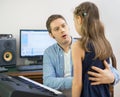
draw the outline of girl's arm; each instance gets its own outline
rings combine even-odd
[[[82,48],[81,50],[80,43],[78,40],[77,42],[72,45],[72,55],[73,63],[73,67],[74,71],[73,69],[74,73],[73,71],[73,76],[72,91],[72,97],[80,97],[82,89],[82,62],[84,54],[84,52]]]

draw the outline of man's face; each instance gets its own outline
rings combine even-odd
[[[51,22],[50,26],[51,28],[51,36],[59,43],[57,44],[63,45],[67,43],[71,42],[71,38],[69,34],[70,34],[69,31],[69,29],[67,23],[65,22],[66,21],[61,18],[59,18]]]

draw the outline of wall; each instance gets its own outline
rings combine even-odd
[[[73,16],[72,12],[73,12],[75,6],[79,4],[81,2],[86,0],[70,0],[72,1],[64,0],[0,0],[0,34],[5,34],[3,33],[12,34],[17,40],[17,65],[24,64],[25,59],[20,59],[19,56],[19,30],[24,28],[27,29],[46,29],[45,25],[46,19],[47,19],[49,15],[56,13],[64,15],[67,20],[70,27],[72,37],[73,36],[77,36],[77,34],[75,31],[73,23]],[[106,35],[111,43],[113,47],[114,52],[116,56],[118,64],[118,69],[120,72],[120,59],[119,61],[120,55],[120,45],[118,42],[120,38],[119,28],[120,22],[120,10],[119,12],[120,6],[120,1],[118,0],[89,0],[95,2],[98,6],[100,11],[101,19],[105,25]],[[120,82],[119,84],[115,86],[115,97],[120,97],[120,93],[118,91],[120,88]]]

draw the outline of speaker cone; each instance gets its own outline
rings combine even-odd
[[[3,57],[4,60],[8,62],[9,62],[13,59],[13,55],[12,52],[8,51],[6,52],[4,52]]]

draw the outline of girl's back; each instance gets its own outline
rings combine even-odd
[[[88,45],[89,51],[90,52],[85,52],[85,55],[84,59],[82,63],[82,71],[83,69],[82,74],[83,88],[82,92],[81,97],[110,97],[109,89],[109,85],[106,84],[105,86],[105,84],[103,85],[92,86],[90,80],[89,81],[87,72],[90,70],[91,70],[91,66],[94,66],[104,69],[104,66],[102,61],[97,58],[98,59],[94,59],[95,55],[95,53],[94,49],[92,45]],[[109,59],[106,60],[109,62]]]

